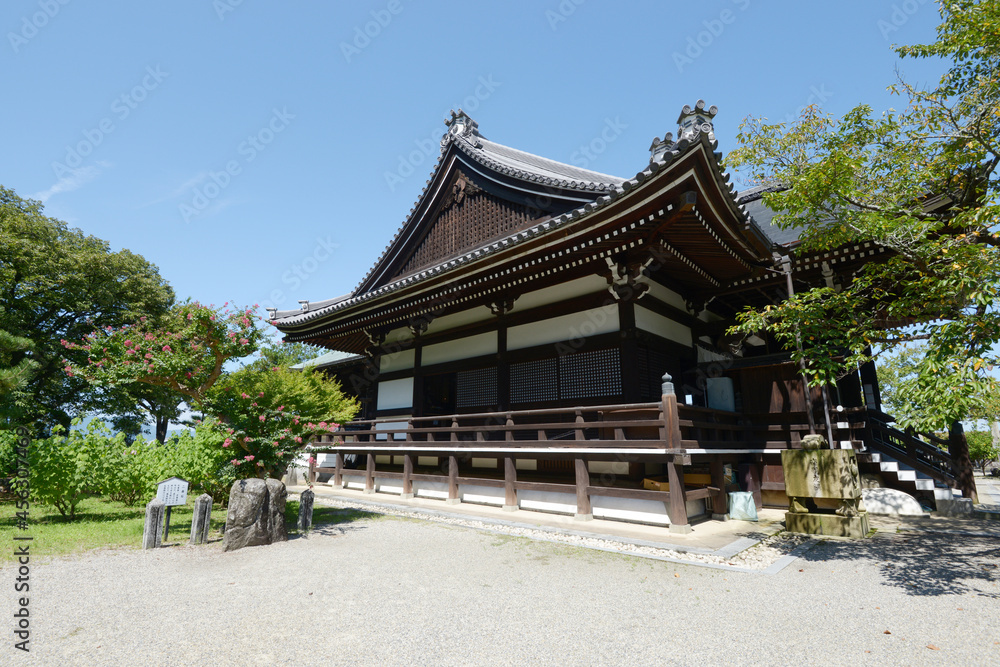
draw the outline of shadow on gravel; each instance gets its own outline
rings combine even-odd
[[[384,517],[381,514],[348,508],[338,508],[315,506],[313,514],[313,524],[309,534],[325,536],[340,535],[359,530],[363,530],[365,526],[353,525],[359,521],[367,519],[378,519]],[[289,501],[286,506],[286,526],[290,540],[306,537],[297,530],[298,501]]]
[[[997,538],[921,533],[901,533],[887,536],[880,535],[863,541],[827,541],[801,556],[804,561],[818,562],[836,560],[865,560],[878,565],[885,585],[897,587],[910,595],[925,596],[958,595],[972,593],[989,598],[1000,599],[1000,542]]]

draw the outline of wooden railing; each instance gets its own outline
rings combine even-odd
[[[583,446],[594,448],[608,447],[640,449],[665,448],[663,403],[640,403],[612,405],[419,417],[385,418],[373,420],[359,420],[349,423],[340,431],[319,441],[342,443],[343,448],[350,449],[352,445],[363,445],[365,449],[375,446],[433,450],[443,448],[571,448]]]
[[[884,454],[942,483],[953,486],[957,479],[952,458],[947,450],[948,442],[932,434],[900,430],[888,424],[892,417],[880,411],[860,408],[846,411],[852,430],[852,439],[861,440],[873,450]]]

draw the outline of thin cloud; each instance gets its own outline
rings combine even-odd
[[[68,175],[61,178],[48,189],[34,194],[30,198],[45,202],[53,196],[62,193],[76,190],[99,176],[105,167],[109,166],[109,163],[102,162],[94,166],[83,167],[75,169]]]

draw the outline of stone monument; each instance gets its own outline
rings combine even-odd
[[[823,440],[821,435],[802,443],[810,449],[796,450],[785,450],[781,452],[786,491],[789,498],[789,510],[786,514],[786,529],[792,532],[833,536],[864,537],[869,531],[868,515],[862,500],[862,490],[855,451],[851,450],[814,449]]]
[[[269,478],[265,480],[256,478],[239,480],[232,485],[223,542],[225,552],[249,546],[265,545],[287,540],[287,534],[284,518],[287,492],[284,484],[277,479]]]

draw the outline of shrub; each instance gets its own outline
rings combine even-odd
[[[63,517],[74,520],[76,506],[94,485],[92,474],[91,453],[96,436],[89,427],[87,433],[72,430],[67,436],[61,427],[56,427],[51,437],[34,441],[29,449],[30,485],[32,497],[42,503],[56,508]]]
[[[188,432],[175,435],[164,444],[164,466],[160,468],[164,478],[173,475],[186,479],[191,485],[192,490],[197,489],[212,496],[214,503],[227,504],[231,486],[236,479],[236,469],[229,460],[229,454],[223,446],[224,435],[208,427],[198,427],[194,433]]]
[[[103,438],[89,443],[92,448],[88,456],[93,465],[93,471],[98,492],[114,501],[133,506],[140,501],[147,501],[155,495],[157,476],[163,465],[164,454],[163,447],[155,440],[147,441],[141,435],[129,445],[125,435],[120,433],[111,438],[105,431]]]

